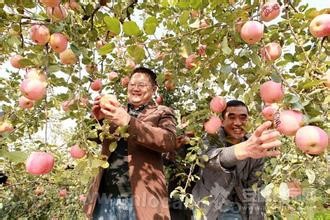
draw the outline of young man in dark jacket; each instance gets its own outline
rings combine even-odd
[[[204,140],[206,150],[205,154],[209,157],[209,161],[201,172],[200,180],[197,182],[193,190],[194,199],[197,201],[209,196],[209,205],[201,205],[207,220],[224,219],[234,219],[238,220],[243,219],[251,219],[256,220],[265,218],[264,213],[264,201],[260,194],[255,191],[261,184],[261,179],[260,174],[263,168],[263,158],[280,155],[276,148],[282,144],[278,139],[280,135],[277,131],[270,129],[272,123],[268,121],[259,126],[252,135],[248,135],[245,130],[248,119],[248,107],[242,102],[237,100],[227,101],[227,106],[223,114],[223,125],[216,135],[207,135]]]

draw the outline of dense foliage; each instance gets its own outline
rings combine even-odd
[[[94,1],[62,1],[63,8],[57,18],[54,9],[47,9],[40,1],[24,0],[0,0],[0,60],[2,64],[0,75],[0,105],[3,112],[0,123],[10,123],[14,129],[9,132],[2,132],[0,139],[0,169],[8,178],[6,184],[0,185],[0,218],[7,219],[52,217],[57,218],[82,218],[82,196],[87,190],[88,182],[100,167],[109,166],[99,154],[99,145],[89,139],[96,136],[96,129],[102,127],[90,117],[91,102],[98,93],[90,88],[93,80],[102,78],[103,86],[102,93],[115,94],[124,103],[126,91],[123,80],[135,66],[148,66],[157,72],[159,85],[158,96],[162,96],[164,104],[175,108],[178,119],[178,134],[187,136],[184,141],[190,144],[186,156],[178,159],[179,164],[191,171],[208,159],[201,155],[202,147],[203,123],[213,114],[208,107],[212,96],[219,95],[227,99],[238,98],[248,104],[251,112],[251,120],[247,130],[251,131],[264,120],[260,114],[264,104],[259,95],[259,85],[269,80],[282,83],[285,90],[284,100],[277,105],[282,109],[293,109],[301,111],[304,115],[305,124],[316,125],[329,132],[329,89],[325,85],[325,77],[330,65],[329,58],[330,48],[329,37],[317,38],[311,35],[308,29],[311,20],[319,14],[330,13],[328,8],[320,11],[302,4],[299,0],[288,0],[278,1],[281,7],[280,17],[270,22],[265,22],[263,39],[255,44],[247,44],[241,38],[238,29],[247,20],[261,20],[259,11],[264,1],[240,0],[214,0]],[[268,199],[267,214],[275,219],[329,218],[329,180],[326,153],[318,156],[306,155],[296,148],[292,137],[282,137],[281,157],[268,160],[265,172],[262,176],[267,184],[264,193]],[[51,33],[61,32],[68,37],[69,47],[78,59],[72,64],[63,64],[58,53],[51,49],[50,44],[38,45],[30,39],[30,30],[33,24],[44,24]],[[23,109],[17,104],[21,96],[20,85],[26,73],[32,67],[46,73],[47,93],[41,100],[36,101],[31,109]],[[29,175],[25,169],[25,160],[32,151],[47,151],[55,156],[55,167],[51,173],[40,176]],[[167,170],[168,175],[178,174],[184,183],[171,194],[182,199],[186,205],[198,210],[198,201],[194,201],[186,189],[196,176],[178,172],[184,169],[171,168]],[[274,61],[265,61],[261,56],[260,49],[269,42],[279,43],[282,48],[282,56]],[[72,159],[68,152],[73,144],[79,144],[88,154],[81,159]],[[290,182],[295,182],[303,191],[302,195],[292,198],[288,196]],[[20,69],[13,68],[8,60],[15,54],[21,54]],[[119,73],[116,78],[108,78],[111,72]],[[68,123],[75,125],[73,129],[68,129]],[[67,195],[59,194],[66,188]]]

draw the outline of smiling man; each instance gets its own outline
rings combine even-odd
[[[127,126],[127,131],[129,135],[128,139],[121,138],[117,143],[116,151],[109,153],[109,144],[114,141],[106,139],[102,145],[102,154],[108,157],[109,167],[101,171],[92,184],[89,191],[84,208],[89,218],[104,220],[108,219],[115,220],[133,220],[170,219],[165,178],[163,171],[162,153],[173,151],[176,146],[176,138],[175,117],[172,110],[166,106],[156,105],[152,98],[157,88],[156,75],[151,69],[140,67],[135,69],[131,75],[127,89],[127,94],[128,100],[127,107],[119,104],[109,102],[100,108],[100,97],[96,98],[92,111],[97,120],[107,120],[110,124],[110,134],[117,126]]]
[[[278,132],[270,129],[272,123],[269,121],[260,125],[252,135],[248,135],[245,128],[248,121],[249,112],[247,106],[242,102],[238,100],[232,100],[227,102],[227,106],[222,114],[223,120],[223,125],[216,135],[207,135],[204,140],[205,152],[209,159],[200,175],[200,179],[196,184],[193,190],[194,199],[197,201],[202,200],[209,195],[209,205],[202,204],[201,207],[205,215],[207,220],[232,220],[251,219],[255,220],[264,219],[264,202],[260,194],[252,190],[262,185],[260,174],[264,163],[263,158],[280,155],[276,148],[281,145]]]

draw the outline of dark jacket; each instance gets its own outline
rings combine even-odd
[[[130,183],[133,195],[133,204],[137,220],[166,219],[170,219],[168,204],[168,195],[163,168],[163,164],[161,154],[163,152],[173,151],[176,146],[176,137],[175,118],[172,110],[165,106],[157,106],[153,104],[147,106],[136,118],[132,117],[129,123],[128,130],[129,135],[128,140],[128,158]],[[94,179],[89,190],[84,208],[88,218],[92,217],[93,211],[97,200],[100,183],[102,176],[102,169]],[[110,141],[105,140],[102,145],[102,155],[110,156],[109,147]]]
[[[239,206],[243,219],[251,219],[255,220],[264,219],[264,200],[259,193],[255,193],[251,186],[255,185],[260,187],[261,183],[261,177],[258,177],[258,173],[261,173],[264,164],[263,159],[254,159],[250,158],[240,161],[237,160],[234,153],[234,148],[226,142],[226,138],[223,128],[215,135],[207,135],[204,139],[205,153],[209,158],[209,160],[205,167],[201,172],[200,180],[196,184],[192,193],[196,202],[208,196],[209,205],[199,204],[208,220],[216,220],[220,211],[230,195],[235,191],[234,196],[235,201]]]

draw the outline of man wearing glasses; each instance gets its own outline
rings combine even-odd
[[[128,100],[127,108],[120,105],[115,105],[108,102],[104,107],[100,108],[100,97],[96,98],[92,111],[95,116],[98,120],[106,120],[115,126],[127,126],[129,137],[118,141],[116,150],[110,154],[109,149],[110,142],[105,140],[102,145],[102,152],[107,155],[110,166],[97,176],[91,186],[87,201],[84,208],[88,216],[94,219],[128,220],[139,219],[170,219],[165,178],[163,171],[163,166],[161,155],[164,152],[174,151],[176,147],[176,138],[175,117],[172,110],[165,106],[155,104],[152,98],[157,88],[156,75],[152,70],[142,67],[134,69],[131,75],[127,90]]]

